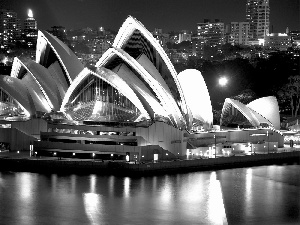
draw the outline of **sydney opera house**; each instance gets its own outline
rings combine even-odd
[[[189,69],[177,74],[167,55],[156,39],[152,35],[139,21],[129,16],[121,27],[111,47],[101,57],[93,70],[84,67],[73,52],[56,37],[44,31],[39,31],[36,49],[36,60],[24,62],[15,57],[10,75],[0,77],[0,142],[12,151],[22,150],[37,155],[102,159],[112,159],[146,161],[202,156],[212,157],[235,154],[237,152],[251,152],[264,153],[275,150],[283,145],[283,136],[277,131],[280,127],[278,103],[275,97],[267,97],[256,100],[246,105],[232,99],[225,99],[220,123],[221,128],[213,125],[213,115],[209,92],[200,71]]]

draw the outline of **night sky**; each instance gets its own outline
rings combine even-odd
[[[93,28],[102,26],[117,31],[120,27],[128,15],[132,15],[144,24],[147,29],[151,31],[155,28],[161,28],[165,31],[177,31],[185,29],[195,31],[197,22],[202,22],[206,18],[211,19],[220,18],[224,23],[235,21],[245,21],[245,6],[246,0],[1,0],[0,8],[10,8],[14,10],[18,13],[18,17],[23,21],[27,16],[27,11],[29,8],[33,10],[34,17],[38,22],[38,29],[48,29],[55,25],[61,25],[68,29],[73,28],[93,27]],[[273,25],[273,32],[285,32],[287,25],[290,30],[300,30],[300,7],[299,0],[270,0],[271,13],[270,18],[271,25],[270,33]]]

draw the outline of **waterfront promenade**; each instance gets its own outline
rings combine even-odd
[[[128,163],[121,161],[83,159],[71,158],[45,157],[30,157],[29,152],[23,152],[19,153],[13,152],[0,152],[0,171],[22,171],[35,172],[58,173],[84,173],[107,174],[132,175],[143,175],[160,173],[181,172],[223,169],[241,167],[247,167],[264,165],[281,164],[287,163],[288,164],[300,164],[300,151],[293,149],[283,149],[277,153],[263,154],[240,156],[224,157],[204,159],[197,159],[165,161],[142,163]]]

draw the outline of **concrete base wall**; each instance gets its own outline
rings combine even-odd
[[[14,151],[28,151],[30,150],[30,146],[37,139],[31,136],[26,134],[15,128],[0,128],[0,142],[10,143],[9,144],[9,150]]]
[[[87,152],[99,152],[110,154],[110,153],[119,154],[124,154],[127,152],[135,153],[139,154],[142,147],[138,146],[114,145],[89,144],[69,143],[57,142],[39,141],[35,141],[34,144],[34,151],[47,150],[54,150],[52,151],[59,150],[65,150],[70,151],[74,150],[77,151],[79,150]]]
[[[268,165],[276,163],[289,162],[289,160],[298,161],[299,164],[300,152],[290,152],[286,153],[281,153],[267,154],[246,156],[224,157],[221,158],[186,160],[173,161],[161,163],[139,164],[136,165],[123,163],[119,166],[122,167],[122,171],[130,173],[135,172],[141,173],[143,174],[149,172],[163,172],[176,171],[195,170],[219,169],[240,167],[249,166],[264,165]]]
[[[46,132],[47,130],[47,126],[48,122],[43,119],[37,118],[33,119],[31,119],[27,121],[0,121],[1,124],[11,124],[11,128],[15,128],[21,131],[26,134],[34,137],[39,139],[40,135],[40,132]],[[17,139],[16,140],[17,142]]]

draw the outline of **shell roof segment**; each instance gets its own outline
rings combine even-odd
[[[84,67],[81,63],[76,55],[61,41],[56,37],[52,35],[45,31],[38,31],[38,36],[36,52],[36,62],[47,68],[57,60],[62,68],[67,83],[70,85],[75,78],[84,68]]]
[[[56,82],[57,80],[53,78],[49,71],[44,67],[37,63],[31,60],[25,64],[21,61],[15,57],[11,73],[11,77],[19,78],[25,85],[30,86],[34,85],[32,82],[36,84],[36,87],[30,87],[38,91],[42,92],[42,96],[41,94],[40,97],[45,104],[45,100],[51,109],[52,110],[58,111],[61,103],[61,97],[58,90]]]
[[[212,126],[213,120],[212,106],[209,93],[205,82],[200,71],[193,69],[187,69],[178,74],[178,78],[182,88],[186,101],[186,102],[189,107],[191,111],[192,117],[205,123]]]
[[[165,81],[171,91],[172,95],[183,114],[187,114],[187,107],[183,93],[179,82],[177,78],[177,73],[175,70],[173,65],[165,52],[162,47],[147,29],[143,25],[143,24],[134,18],[129,16],[120,28],[118,33],[113,44],[113,47],[120,48],[125,51],[135,59],[143,54],[150,60]]]
[[[277,129],[277,125],[279,122],[279,117],[277,118],[275,117],[278,112],[278,116],[279,114],[279,108],[275,106],[275,102],[273,98],[267,98],[269,97],[266,98],[258,99],[247,105],[244,104],[236,100],[228,98],[226,99],[225,100],[222,110],[221,119],[220,123],[222,124],[223,121],[225,116],[229,113],[230,113],[230,108],[231,106],[238,110],[254,127],[258,127],[262,124],[268,124],[268,125]],[[271,104],[273,107],[274,112],[272,113],[265,113],[269,110],[264,107],[261,107],[261,103]],[[262,108],[257,111],[254,109],[258,109],[259,106],[260,107]],[[271,103],[268,101],[272,101]],[[277,104],[277,99],[276,102]],[[277,113],[276,111],[277,108]]]
[[[270,121],[273,125],[275,129],[279,130],[280,128],[280,119],[278,102],[275,96],[268,96],[267,97],[263,97],[255,100],[246,105],[248,107],[255,111]]]
[[[6,93],[14,99],[17,103],[25,112],[27,116],[34,114],[36,110],[26,86],[18,79],[13,77],[7,76],[0,76],[0,88]]]

